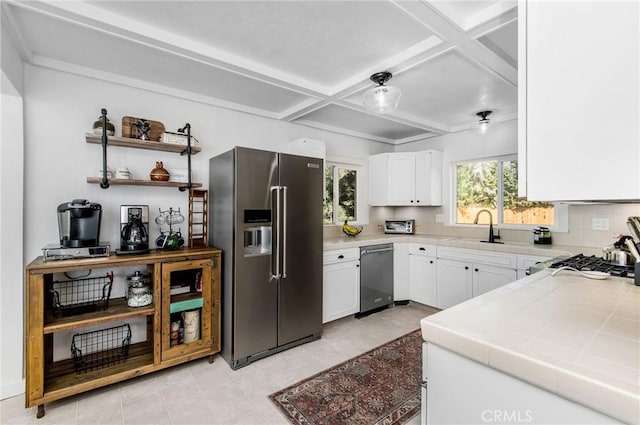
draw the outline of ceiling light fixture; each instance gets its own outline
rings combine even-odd
[[[485,134],[487,130],[488,125],[490,121],[487,117],[493,112],[489,110],[487,111],[483,111],[476,113],[477,116],[481,118],[478,122],[477,124],[481,133],[481,134]]]
[[[370,80],[378,84],[378,86],[367,89],[362,96],[362,100],[365,107],[368,111],[380,114],[388,113],[393,111],[397,108],[401,94],[401,92],[399,88],[384,85],[392,76],[391,72],[381,72],[373,74],[370,78]]]

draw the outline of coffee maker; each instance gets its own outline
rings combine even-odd
[[[116,254],[139,254],[149,252],[149,209],[148,205],[121,205],[121,242],[120,249],[116,250]]]
[[[100,233],[101,215],[102,209],[100,204],[90,202],[84,199],[74,199],[72,202],[60,204],[57,208],[59,233],[60,239],[60,246],[69,248],[92,247],[98,246]]]

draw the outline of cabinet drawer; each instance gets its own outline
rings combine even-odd
[[[437,246],[433,245],[414,243],[409,243],[409,255],[421,255],[426,256],[435,257],[437,252]]]
[[[475,263],[491,265],[508,268],[516,268],[516,255],[508,253],[501,253],[489,251],[476,250],[456,248],[446,247],[438,247],[437,253],[438,258],[444,258]]]
[[[347,248],[349,249],[337,250],[325,251],[323,254],[323,265],[331,264],[339,262],[355,260],[359,259],[360,253],[359,248]]]

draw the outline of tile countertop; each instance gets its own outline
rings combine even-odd
[[[587,279],[569,271],[550,276],[550,270],[544,270],[420,320],[423,339],[478,362],[627,423],[640,424],[640,286],[635,286],[631,279],[613,277],[603,280]]]
[[[552,245],[542,245],[530,243],[505,241],[501,244],[484,243],[474,239],[437,235],[396,235],[378,234],[376,235],[361,235],[354,237],[345,237],[325,239],[323,245],[324,251],[351,248],[382,243],[409,242],[481,250],[518,254],[554,257],[561,255],[573,255],[581,253],[588,255],[602,255],[602,249],[576,246]]]

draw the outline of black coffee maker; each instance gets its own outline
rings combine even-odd
[[[101,217],[102,208],[100,204],[90,202],[84,199],[74,199],[72,202],[60,204],[57,208],[59,233],[61,246],[73,248],[84,247],[94,247],[99,245]]]
[[[121,242],[120,249],[116,250],[116,254],[139,254],[149,252],[149,207],[146,205],[121,205]]]

